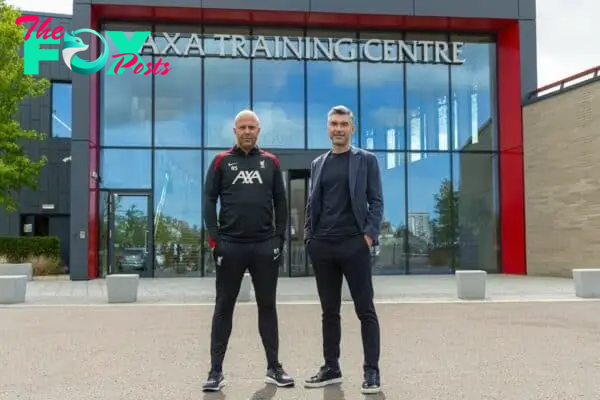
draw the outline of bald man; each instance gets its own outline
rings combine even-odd
[[[212,323],[211,342],[211,369],[207,380],[203,387],[204,392],[221,390],[225,383],[222,366],[232,328],[232,318],[235,304],[245,271],[250,270],[258,309],[259,331],[266,354],[267,366],[265,382],[282,387],[294,387],[294,379],[285,372],[278,359],[279,338],[276,305],[276,291],[280,261],[287,222],[287,205],[283,179],[278,159],[272,154],[258,148],[256,144],[260,131],[259,117],[252,111],[244,110],[235,117],[233,130],[237,144],[230,149],[217,155],[213,160],[207,173],[204,189],[204,219],[216,266],[216,301]],[[220,198],[220,210],[218,218],[215,206]]]

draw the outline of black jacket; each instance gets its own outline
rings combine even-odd
[[[204,205],[203,209],[204,219],[211,248],[222,238],[234,242],[260,242],[276,236],[284,240],[287,223],[287,204],[284,184],[279,162],[276,156],[256,147],[247,154],[236,146],[217,155],[213,160],[207,172],[204,190]],[[220,211],[217,219],[217,200],[220,200]]]

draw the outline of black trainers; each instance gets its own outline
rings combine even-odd
[[[378,372],[373,369],[368,369],[364,374],[364,380],[361,389],[362,394],[376,394],[380,392],[380,376]]]
[[[276,366],[278,367],[268,369],[265,379],[265,383],[271,384],[275,385],[279,387],[293,387],[295,383],[294,379],[285,372],[281,365]]]
[[[225,381],[222,372],[219,372],[211,370],[206,381],[203,386],[203,392],[216,392],[221,390],[225,385]]]
[[[333,369],[327,366],[322,366],[316,374],[308,379],[304,383],[305,388],[318,388],[334,384],[338,384],[342,382],[342,375],[340,369]]]

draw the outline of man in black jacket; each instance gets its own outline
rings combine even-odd
[[[267,361],[267,371],[265,382],[282,387],[294,386],[294,381],[283,369],[278,359],[279,338],[276,305],[276,292],[280,260],[282,252],[287,222],[287,205],[283,179],[278,159],[272,154],[258,148],[256,144],[260,131],[259,119],[253,111],[244,110],[235,117],[233,130],[238,143],[230,149],[217,155],[213,160],[207,172],[204,193],[204,218],[216,266],[216,301],[212,323],[211,342],[211,368],[208,378],[203,387],[203,391],[219,391],[224,385],[222,366],[232,328],[232,316],[244,273],[248,269],[252,278],[258,308],[259,332],[265,349]],[[218,218],[215,206],[220,198],[220,210]]]
[[[342,284],[345,276],[354,303],[355,311],[361,323],[361,332],[364,356],[364,380],[360,391],[365,394],[379,393],[381,384],[379,367],[380,347],[380,326],[374,303],[374,292],[372,282],[371,249],[378,239],[384,208],[380,170],[376,156],[364,150],[351,146],[351,137],[354,132],[354,117],[352,111],[344,106],[335,106],[328,114],[327,128],[332,145],[331,150],[316,158],[311,164],[310,187],[306,210],[305,237],[306,246],[312,263],[322,310],[323,355],[325,363],[316,374],[305,381],[305,386],[311,388],[320,387],[341,382],[342,375],[339,363],[340,354],[341,326],[340,313]]]

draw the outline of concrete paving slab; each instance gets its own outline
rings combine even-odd
[[[362,353],[359,324],[350,305],[343,307],[342,369],[345,375],[344,383],[339,388],[306,390],[300,386],[292,389],[266,390],[262,380],[265,367],[264,356],[257,330],[256,307],[246,306],[236,308],[234,329],[224,367],[229,385],[222,395],[204,395],[199,388],[207,373],[212,306],[176,306],[37,307],[0,309],[0,357],[4,366],[0,375],[0,400],[79,400],[83,399],[122,400],[140,399],[149,400],[223,399],[340,400],[366,399],[360,393]],[[553,303],[390,304],[378,305],[382,331],[382,367],[384,395],[368,397],[373,399],[410,400],[590,400],[600,398],[600,340],[600,302],[559,302]],[[320,309],[315,305],[280,305],[281,359],[286,369],[300,381],[310,375],[321,362]]]

